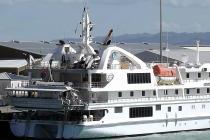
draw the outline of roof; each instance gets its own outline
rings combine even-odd
[[[196,61],[196,56],[197,52],[195,50],[183,48],[177,48],[179,49],[170,48],[172,49],[167,50],[169,51],[163,50],[163,56],[174,59],[178,61],[180,61],[186,63],[195,63]],[[210,51],[201,51],[199,52],[200,56],[200,63],[206,63],[210,62],[210,58],[209,55]],[[159,54],[159,50],[152,50],[154,51],[149,51],[156,54]]]
[[[0,60],[0,68],[19,68],[23,67],[27,65],[27,61],[25,60]]]
[[[47,54],[47,53],[51,52],[55,49],[56,45],[55,43],[51,43],[35,42],[22,42],[16,41],[12,41],[10,42],[0,42],[0,46],[4,46],[5,47],[14,49],[23,51],[32,53],[40,55],[42,55],[42,56]]]
[[[25,76],[16,75],[11,73],[3,72],[4,73],[0,73],[0,80],[29,80],[29,77]]]

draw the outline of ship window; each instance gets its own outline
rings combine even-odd
[[[178,89],[175,89],[175,94],[178,95]]]
[[[153,96],[156,96],[156,90],[153,90]]]
[[[205,109],[205,104],[203,104],[202,107],[202,109]]]
[[[129,111],[129,117],[131,118],[146,117],[152,117],[153,113],[153,108],[151,107],[136,107],[134,108],[130,108]]]
[[[189,73],[186,73],[186,78],[189,78]]]
[[[134,92],[132,91],[130,91],[130,96],[133,97],[134,96]]]
[[[88,74],[87,73],[83,73],[82,76],[82,80],[83,82],[87,82],[88,80]]]
[[[164,90],[164,95],[168,95],[168,90]]]
[[[118,92],[118,97],[122,97],[122,92]]]
[[[156,111],[162,110],[161,109],[161,105],[156,105]]]
[[[115,107],[114,109],[115,113],[122,113],[123,111],[122,107]]]
[[[210,93],[210,88],[207,88],[207,93]]]
[[[200,89],[197,89],[197,93],[199,94],[200,93]]]
[[[128,84],[132,84],[143,83],[151,83],[151,78],[150,73],[128,73],[127,76],[127,80]]]
[[[142,91],[142,96],[145,96],[145,91]]]
[[[190,89],[186,89],[186,94],[190,94]]]
[[[210,76],[210,71],[209,73],[209,78]]]
[[[69,47],[65,47],[65,52],[68,53],[69,51]]]
[[[92,77],[91,81],[92,79],[92,82],[101,82],[101,74],[95,74],[97,73],[93,74],[92,74],[91,78]]]
[[[207,68],[203,68],[203,71],[207,71]]]
[[[179,106],[178,109],[180,111],[182,111],[182,106]]]
[[[171,112],[171,107],[168,107],[168,112]]]
[[[198,78],[202,77],[201,76],[201,73],[198,73]]]

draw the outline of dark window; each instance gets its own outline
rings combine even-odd
[[[198,78],[202,77],[201,76],[201,73],[198,73]]]
[[[151,78],[150,73],[128,73],[127,76],[127,80],[128,84],[132,84],[143,83],[151,83]]]
[[[186,73],[186,78],[189,78],[189,73]]]
[[[118,92],[118,97],[122,97],[122,92]]]
[[[197,93],[199,94],[200,93],[200,89],[197,89]]]
[[[203,71],[207,71],[207,68],[203,68]]]
[[[132,91],[130,91],[130,95],[131,97],[134,96],[134,92]]]
[[[156,96],[156,90],[153,90],[153,96]]]
[[[207,88],[207,93],[210,93],[210,88]]]
[[[88,80],[88,74],[87,73],[83,73],[82,76],[82,80],[83,82],[87,82]]]
[[[92,80],[91,78],[92,82],[101,82],[101,74],[92,74]]]
[[[182,111],[182,106],[179,106],[178,109],[180,111]]]
[[[129,117],[131,118],[146,117],[152,117],[153,113],[153,108],[151,107],[138,107],[134,108],[130,108],[129,111]]]
[[[168,90],[164,90],[164,95],[168,95]]]
[[[190,89],[186,89],[186,94],[190,94]]]
[[[209,73],[209,78],[210,76],[210,71]]]
[[[162,110],[161,109],[161,105],[156,105],[156,111]]]
[[[145,91],[142,91],[142,96],[145,96]]]
[[[115,113],[122,113],[122,107],[115,107]]]
[[[178,95],[178,89],[175,89],[175,94]]]
[[[168,107],[168,112],[171,112],[171,107]]]

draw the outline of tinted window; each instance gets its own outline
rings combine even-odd
[[[151,78],[150,73],[128,73],[127,76],[127,80],[128,84],[132,84],[143,83],[151,83]]]

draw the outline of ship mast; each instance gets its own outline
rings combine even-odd
[[[197,48],[196,55],[196,65],[200,65],[199,54],[200,49],[199,51],[200,43],[201,42],[197,40],[196,43],[196,50]]]
[[[85,6],[83,11],[82,20],[81,25],[82,23],[82,33],[81,38],[82,36],[82,42],[86,49],[87,53],[91,55],[95,55],[95,51],[94,50],[90,45],[90,44],[92,41],[92,40],[90,33],[91,29],[92,31],[93,25],[90,21],[90,19],[88,13],[87,7]]]
[[[163,62],[162,55],[162,0],[160,0],[160,55],[159,62],[162,63]]]

